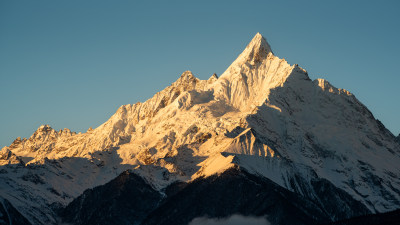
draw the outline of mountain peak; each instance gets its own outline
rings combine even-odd
[[[45,125],[41,125],[37,130],[37,132],[49,132],[53,130],[53,129],[50,125],[46,124]]]
[[[253,38],[251,42],[250,41],[250,45],[251,43],[256,44],[261,44],[259,45],[265,47],[265,49],[271,51],[270,46],[266,40],[264,36],[263,36],[258,32]]]
[[[198,79],[193,75],[191,71],[186,71],[184,72],[183,72],[179,79],[174,83],[175,86],[188,85],[195,85],[198,81]]]
[[[261,61],[270,53],[274,54],[273,53],[270,46],[264,37],[259,33],[257,33],[253,38],[239,57],[243,60],[253,63],[256,63]]]
[[[209,82],[207,83],[212,83],[218,80],[218,77],[216,73],[212,73],[214,74],[207,80]]]

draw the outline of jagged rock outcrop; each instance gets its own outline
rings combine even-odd
[[[0,161],[1,165],[7,165],[11,164],[24,165],[24,163],[21,158],[16,155],[11,151],[8,149],[6,148],[1,151],[0,152]],[[13,142],[13,143],[14,144],[16,141]]]

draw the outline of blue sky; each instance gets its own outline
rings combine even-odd
[[[191,70],[199,79],[207,79],[214,72],[220,75],[238,55],[257,32],[266,37],[275,54],[292,64],[296,63],[308,71],[311,79],[324,78],[337,87],[349,90],[372,111],[375,117],[396,135],[400,132],[399,75],[400,53],[400,1],[196,1],[10,1],[0,1],[0,146],[9,145],[17,136],[28,137],[42,124],[49,124],[56,129],[68,128],[81,133],[91,127],[95,128],[107,120],[120,105],[144,101],[176,80],[184,70]]]

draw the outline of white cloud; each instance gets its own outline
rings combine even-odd
[[[199,217],[192,220],[189,224],[190,225],[244,225],[242,224],[251,225],[270,225],[266,218],[262,217],[256,217],[237,215],[233,215],[227,218],[219,219],[212,218],[200,217]]]

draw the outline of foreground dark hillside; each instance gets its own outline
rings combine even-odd
[[[353,209],[352,215],[360,215],[369,213],[364,206],[327,182],[321,181],[314,183],[319,187],[320,195],[326,195],[325,202],[321,204],[285,189],[274,183],[268,179],[250,174],[238,167],[228,170],[221,174],[195,180],[189,183],[178,182],[170,185],[164,191],[166,195],[162,196],[140,177],[131,172],[125,172],[107,184],[86,191],[67,206],[61,213],[64,222],[81,225],[100,224],[146,224],[183,225],[187,224],[195,218],[200,217],[221,218],[236,214],[248,216],[267,217],[272,224],[317,224],[330,221],[332,217],[343,218],[343,205]],[[334,198],[328,198],[332,195],[341,197],[340,201]],[[322,204],[329,207],[329,212],[323,208]]]

